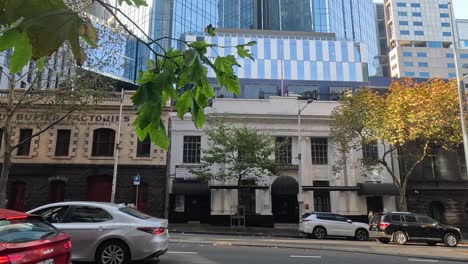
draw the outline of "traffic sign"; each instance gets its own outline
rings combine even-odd
[[[134,176],[133,180],[133,184],[136,185],[140,185],[141,180],[141,176],[137,175],[138,176]]]

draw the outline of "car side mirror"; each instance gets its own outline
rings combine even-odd
[[[352,220],[348,219],[347,222],[347,223],[352,224]]]

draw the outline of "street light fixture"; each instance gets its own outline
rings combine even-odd
[[[301,114],[302,112],[307,106],[313,102],[313,99],[308,99],[305,104],[301,109],[301,104],[299,100],[298,105],[298,177],[299,193],[298,193],[299,215],[299,223],[300,223],[302,215],[303,215],[303,200],[302,177],[302,146],[301,125]]]
[[[458,62],[458,55],[456,46],[455,29],[453,15],[453,5],[451,0],[448,1],[449,9],[450,25],[451,25],[452,48],[454,56],[454,61],[456,69],[457,84],[458,94],[459,107],[460,111],[460,120],[462,132],[463,142],[465,161],[466,168],[468,169],[468,137],[465,124],[464,103],[464,87],[462,87],[464,76],[460,74]],[[462,66],[465,67],[465,65]]]

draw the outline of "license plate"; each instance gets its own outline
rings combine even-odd
[[[37,264],[54,264],[54,260],[53,259],[49,259],[47,260],[46,260],[36,263]]]

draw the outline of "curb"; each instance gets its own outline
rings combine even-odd
[[[222,245],[248,247],[275,248],[293,249],[316,250],[322,250],[355,253],[359,253],[377,255],[395,256],[412,258],[425,259],[434,259],[444,261],[468,262],[468,257],[458,257],[436,256],[421,255],[417,254],[394,252],[389,252],[380,250],[366,249],[360,249],[359,247],[353,248],[346,248],[334,246],[306,245],[293,245],[277,244],[273,245],[259,244],[255,244],[232,242],[217,242],[195,241],[191,241],[174,239],[170,239],[171,242],[176,243],[194,244],[213,245]],[[178,233],[196,234],[210,234],[205,232],[180,232]],[[172,232],[177,233],[179,232]]]
[[[258,233],[238,232],[233,233],[227,232],[212,232],[206,231],[208,232],[196,231],[187,231],[169,230],[170,233],[181,234],[195,234],[214,235],[235,236],[244,236],[265,237],[273,237],[294,238],[303,238],[306,236],[301,236],[300,234],[296,235],[288,235],[276,234],[272,234],[264,233],[266,234]]]

